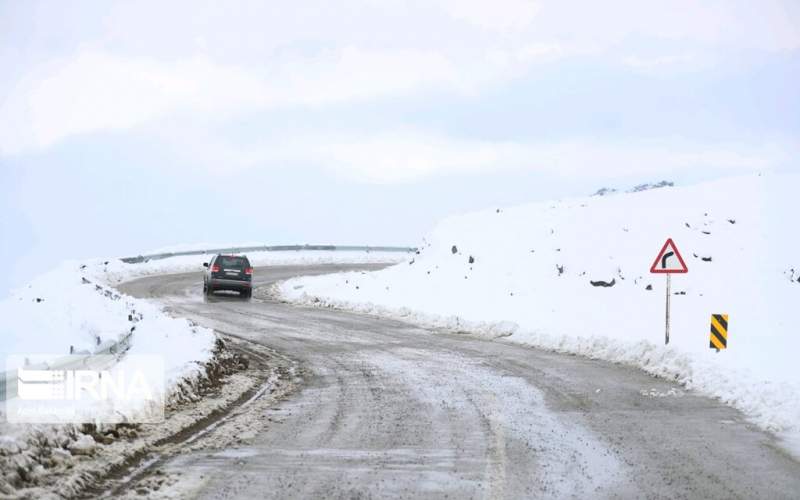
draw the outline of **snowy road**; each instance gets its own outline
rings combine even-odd
[[[274,348],[300,363],[305,375],[298,391],[266,412],[249,415],[251,434],[238,449],[194,449],[169,460],[157,472],[172,478],[154,496],[200,498],[367,498],[371,497],[462,498],[576,497],[587,498],[796,498],[800,489],[800,465],[777,447],[772,437],[750,426],[737,411],[634,369],[462,335],[430,331],[396,321],[324,309],[300,308],[270,300],[266,293],[269,284],[292,276],[342,270],[344,266],[256,268],[257,291],[251,303],[223,295],[204,302],[199,273],[144,278],[119,287],[128,294],[159,299],[178,315],[189,317],[203,325]],[[223,424],[214,433],[235,432]]]

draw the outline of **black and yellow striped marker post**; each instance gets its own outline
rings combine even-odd
[[[710,335],[710,347],[719,351],[727,348],[728,324],[728,314],[712,314],[711,318]]]

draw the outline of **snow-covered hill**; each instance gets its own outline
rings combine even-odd
[[[294,279],[284,283],[279,291],[290,300],[375,312],[527,344],[631,364],[657,375],[677,379],[688,387],[718,397],[739,408],[761,426],[782,435],[793,449],[800,452],[800,370],[796,361],[800,347],[800,333],[794,315],[800,301],[800,239],[795,218],[800,214],[799,176],[751,176],[686,187],[673,187],[496,209],[445,219],[429,237],[414,260],[382,271]],[[649,274],[650,266],[668,236],[674,239],[689,266],[689,274],[673,276],[671,345],[664,347],[665,276]],[[710,314],[729,314],[729,349],[719,353],[709,348]]]

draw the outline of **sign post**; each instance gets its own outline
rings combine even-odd
[[[665,330],[665,345],[669,344],[670,322],[670,316],[671,282],[671,274],[667,273],[666,276],[666,307]]]
[[[665,345],[669,344],[670,336],[670,319],[671,285],[671,274],[676,273],[687,273],[688,269],[672,238],[668,238],[651,266],[650,272],[657,274],[666,274],[666,295],[665,334]]]

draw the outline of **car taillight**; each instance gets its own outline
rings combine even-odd
[[[220,269],[219,265],[213,265],[211,269],[212,272],[215,273],[219,272],[220,270]]]
[[[245,274],[248,275],[252,275],[253,271],[253,268],[249,267],[245,269]]]

